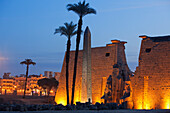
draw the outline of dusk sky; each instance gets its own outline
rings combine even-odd
[[[28,58],[30,58],[38,64],[35,66],[30,66],[30,74],[42,74],[46,71],[60,72],[62,67],[63,57],[64,59],[64,53],[66,49],[66,42],[67,38],[58,34],[54,35],[55,28],[57,28],[65,24],[63,23],[72,21],[77,24],[79,18],[78,15],[73,12],[68,12],[66,8],[67,4],[71,3],[71,4],[79,2],[81,0],[0,0],[0,76],[1,78],[4,72],[10,72],[14,75],[25,74],[25,66],[20,64],[20,62]],[[96,15],[92,14],[88,15],[83,18],[83,25],[82,29],[85,30],[85,27],[88,26],[91,32],[92,47],[104,46],[109,43],[111,43],[111,40],[116,39],[129,42],[125,46],[127,61],[129,66],[132,71],[135,71],[135,69],[138,64],[138,58],[140,47],[141,40],[138,35],[159,36],[170,34],[170,0],[86,0],[92,8],[96,9],[97,13]],[[72,40],[71,49],[75,50],[76,35]],[[82,36],[80,48],[82,49],[83,38]]]

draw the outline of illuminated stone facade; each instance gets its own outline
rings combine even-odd
[[[170,109],[170,36],[155,37],[141,36],[142,40],[139,58],[139,65],[136,69],[136,71],[134,77],[131,77],[131,81],[133,89],[133,95],[134,109]]]
[[[107,79],[110,75],[115,77],[119,75],[120,73],[124,73],[126,77],[125,77],[127,80],[127,73],[129,73],[129,69],[127,65],[125,55],[125,50],[124,52],[125,46],[123,45],[127,42],[116,40],[112,40],[112,44],[108,44],[104,47],[99,47],[91,48],[91,64],[90,66],[86,68],[90,69],[91,66],[91,75],[92,101],[93,105],[97,102],[101,103],[105,100],[100,98],[104,95],[104,93],[106,86]],[[81,97],[83,92],[82,91],[84,87],[82,87],[82,75],[85,73],[82,73],[83,69],[82,70],[83,65],[85,65],[83,61],[83,57],[85,60],[85,56],[82,55],[84,55],[86,51],[84,50],[80,50],[79,52],[77,68],[76,84],[75,89],[75,93],[74,102],[84,102]],[[56,97],[56,101],[58,104],[62,104],[66,105],[66,90],[65,85],[66,87],[65,79],[66,81],[65,74],[66,66],[65,57],[64,60],[59,81],[59,87],[57,91]],[[71,51],[70,53],[69,72],[69,89],[70,103],[71,101],[71,92],[73,75],[74,65],[75,51]],[[118,95],[116,92],[112,95],[116,101],[120,99],[120,95],[119,97],[114,97]],[[120,79],[119,83],[124,85],[124,79]],[[123,95],[123,85],[119,90],[122,95]],[[114,69],[115,70],[119,71],[115,74],[113,73]],[[119,66],[114,68],[112,67],[116,65],[118,65]],[[89,40],[83,40],[86,41],[91,41],[91,39]],[[115,82],[114,81],[113,85],[117,83]],[[90,33],[88,32],[90,31],[86,32],[84,33]],[[121,71],[125,70],[124,71],[124,72]]]
[[[108,103],[112,102],[121,104],[124,102],[125,107],[131,109],[170,109],[170,36],[154,37],[140,36],[142,39],[139,58],[139,65],[136,69],[134,74],[130,71],[126,62],[124,47],[125,42],[117,40],[112,40],[112,44],[108,44],[104,47],[89,48],[90,46],[90,39],[84,39],[84,49],[79,51],[77,74],[75,91],[75,95],[74,102],[85,102],[84,99],[87,101],[87,80],[91,78],[92,98],[92,103],[100,102],[98,103],[104,102],[104,98]],[[65,72],[65,57],[64,59],[63,66],[61,72],[61,76],[59,82],[59,86],[56,97],[56,101],[58,104],[62,104],[66,105]],[[75,51],[70,51],[69,78],[69,90],[70,102],[71,100],[71,93],[73,73],[74,63],[74,57]],[[91,36],[89,29],[88,28],[88,32],[86,31],[84,36],[88,35],[88,38]],[[87,77],[89,73],[88,74],[88,70],[90,70],[91,76]],[[88,63],[89,60],[92,63]],[[106,95],[109,94],[109,96]]]

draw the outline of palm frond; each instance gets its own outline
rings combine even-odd
[[[26,61],[22,61],[22,62],[19,63],[21,64],[26,64]]]
[[[30,59],[25,59],[25,61],[20,62],[20,64],[31,65],[32,64],[33,65],[37,64]]]
[[[79,2],[77,3],[79,4],[69,4],[67,5],[67,9],[68,11],[72,11],[79,15],[80,16],[84,16],[88,14],[96,14],[96,13],[95,9],[89,7],[89,3],[85,3],[85,1],[81,2],[83,3]]]
[[[36,65],[36,63],[34,62],[32,62],[29,64]]]
[[[70,37],[74,36],[76,33],[75,34],[76,30],[76,26],[78,26],[71,21],[70,23],[66,23],[68,22],[64,23],[64,26],[58,26],[60,27],[55,30],[55,34],[58,33],[60,33],[60,35],[65,35],[67,38]]]
[[[93,14],[91,13],[96,14],[96,10],[92,8],[88,8],[87,14]]]
[[[54,34],[62,32],[59,30],[61,29],[55,29],[55,30]]]
[[[74,31],[71,36],[73,36],[77,34],[77,31]]]

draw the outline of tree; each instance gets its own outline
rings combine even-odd
[[[49,96],[51,88],[52,89],[53,88],[57,90],[59,83],[55,78],[49,78],[51,79],[47,78],[42,78],[44,79],[39,79],[37,83],[39,86],[40,87],[44,88],[42,89],[47,89],[48,96]]]
[[[26,60],[19,63],[21,64],[25,64],[27,66],[26,69],[26,78],[25,83],[24,94],[23,98],[25,98],[26,88],[27,84],[27,80],[28,76],[29,65],[33,65],[37,64],[30,59],[24,59]]]
[[[95,9],[89,7],[89,3],[85,3],[85,1],[81,2],[83,3],[79,2],[77,3],[79,4],[68,4],[67,7],[68,11],[72,11],[76,13],[76,15],[77,13],[79,17],[78,26],[77,34],[76,45],[76,50],[75,54],[74,69],[73,77],[72,92],[72,96],[71,103],[73,106],[74,96],[75,85],[76,77],[77,65],[78,57],[79,45],[81,36],[82,20],[83,17],[88,14],[96,14],[96,13]]]
[[[71,41],[71,37],[75,35],[77,32],[75,29],[76,29],[76,24],[72,24],[74,23],[72,22],[68,23],[64,23],[65,26],[61,26],[57,29],[56,29],[54,34],[59,33],[62,35],[64,35],[68,38],[67,43],[66,58],[66,87],[67,101],[67,106],[69,103],[69,88],[68,84],[69,74],[69,63],[70,51]]]

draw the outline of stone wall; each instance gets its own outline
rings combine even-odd
[[[93,104],[97,102],[104,102],[104,100],[100,98],[103,96],[105,87],[106,85],[106,78],[110,77],[109,76],[109,75],[113,75],[113,66],[115,63],[116,65],[119,59],[120,63],[125,62],[125,63],[127,67],[124,50],[124,42],[119,41],[117,40],[113,40],[111,44],[108,44],[104,47],[100,47],[92,48],[91,51],[91,66],[92,84],[92,102]],[[65,57],[64,59],[63,66],[61,72],[61,74],[59,82],[59,87],[56,95],[56,99],[55,99],[58,104],[61,103],[65,105],[66,103],[66,95],[65,72]],[[81,101],[81,86],[82,68],[83,56],[83,52],[81,49],[79,52],[77,73],[76,82],[75,93],[75,97],[74,102]],[[70,102],[71,100],[71,91],[73,74],[74,62],[74,56],[75,52],[71,50],[70,55],[69,74],[69,84],[70,98]],[[119,52],[119,56],[118,54]]]
[[[144,39],[142,39],[142,40],[139,58],[139,65],[136,69],[136,71],[134,77],[131,77],[132,84],[133,90],[133,96],[134,108],[137,109],[169,109],[170,107],[170,36],[159,37],[155,37],[139,36]]]

